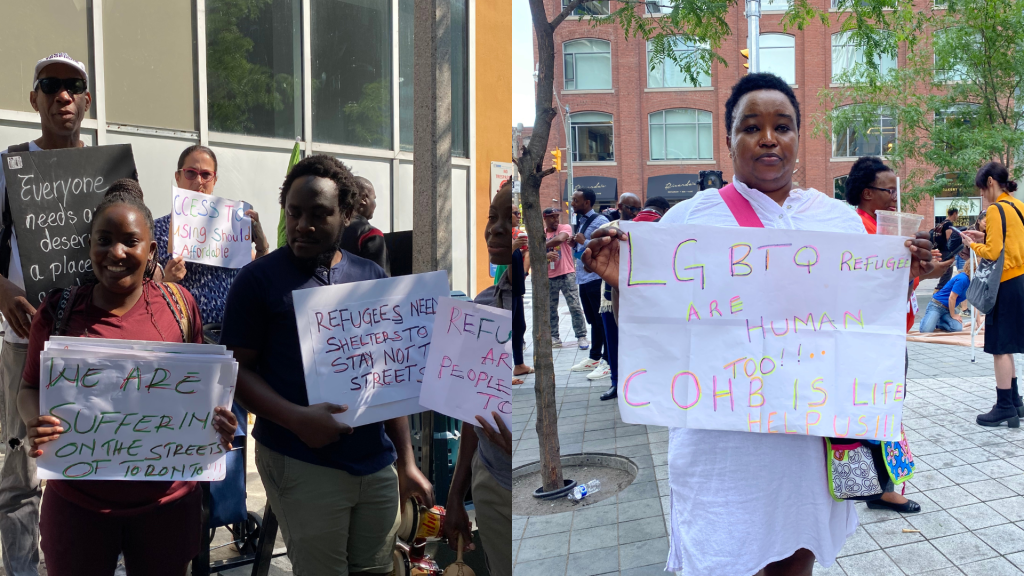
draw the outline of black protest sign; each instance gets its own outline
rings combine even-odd
[[[30,303],[37,305],[50,289],[78,284],[85,273],[92,269],[89,253],[90,228],[93,212],[112,183],[121,178],[135,177],[136,171],[131,145],[118,145],[4,154],[2,163],[27,294]]]

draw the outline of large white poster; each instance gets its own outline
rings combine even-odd
[[[448,298],[440,298],[433,331],[433,337],[419,403],[424,407],[457,419],[473,423],[478,415],[483,417],[497,429],[492,412],[502,415],[503,419],[510,417],[512,412],[512,389],[513,371],[511,346],[512,338],[512,312],[506,310]]]
[[[446,272],[441,271],[293,291],[295,312],[303,358],[307,394],[310,405],[325,402],[348,406],[348,411],[334,416],[339,421],[354,427],[423,411],[418,401],[440,298],[450,295]]]
[[[172,205],[170,231],[173,257],[184,255],[184,261],[229,268],[240,268],[252,261],[252,246],[253,238],[251,218],[244,213],[253,207],[245,202],[231,200],[198,192],[172,187]]]
[[[169,480],[219,481],[225,477],[224,450],[213,424],[215,406],[231,407],[238,365],[222,347],[195,345],[169,345],[84,338],[53,338],[41,354],[40,383],[40,413],[58,418],[65,430],[56,441],[45,444],[37,462],[40,479]]]
[[[620,261],[619,372],[619,406],[624,422],[679,427],[890,440],[899,439],[904,395],[905,334],[910,258],[902,237],[783,230],[641,223],[623,223],[630,241],[623,244]]]

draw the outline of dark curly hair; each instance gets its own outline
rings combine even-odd
[[[743,76],[731,89],[731,93],[725,105],[725,122],[726,134],[731,134],[734,121],[734,110],[740,99],[748,93],[759,90],[775,90],[784,94],[794,107],[796,114],[797,131],[799,132],[801,121],[800,105],[791,87],[782,79],[774,74],[766,73],[757,73]]]
[[[660,209],[663,213],[668,211],[671,207],[668,201],[664,197],[658,196],[648,198],[644,206],[645,208],[652,207]]]
[[[333,156],[320,154],[310,156],[298,162],[289,172],[282,186],[280,194],[280,207],[285,208],[286,195],[296,180],[309,176],[325,178],[334,182],[338,188],[338,204],[343,213],[350,213],[355,207],[362,193],[362,188],[349,169],[343,163]]]
[[[878,173],[893,171],[880,158],[872,156],[866,156],[858,159],[851,168],[846,180],[845,189],[845,197],[847,202],[854,206],[859,206],[861,195],[864,189],[874,181]]]

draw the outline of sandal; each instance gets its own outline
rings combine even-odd
[[[527,371],[523,372],[518,372],[518,373],[514,371],[514,376],[518,376],[531,374],[535,373],[535,369],[532,367],[527,367]]]
[[[921,507],[917,502],[908,499],[904,504],[895,504],[879,499],[866,502],[869,509],[887,509],[902,513],[916,513],[921,511]]]

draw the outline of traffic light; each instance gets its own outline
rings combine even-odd
[[[562,167],[562,154],[561,150],[557,148],[549,153],[553,155],[553,162],[552,164],[556,171],[561,171]]]
[[[748,60],[749,60],[749,49],[742,49],[740,52],[743,57]],[[746,62],[743,64],[744,68],[750,69],[749,68],[749,64],[750,63]]]

